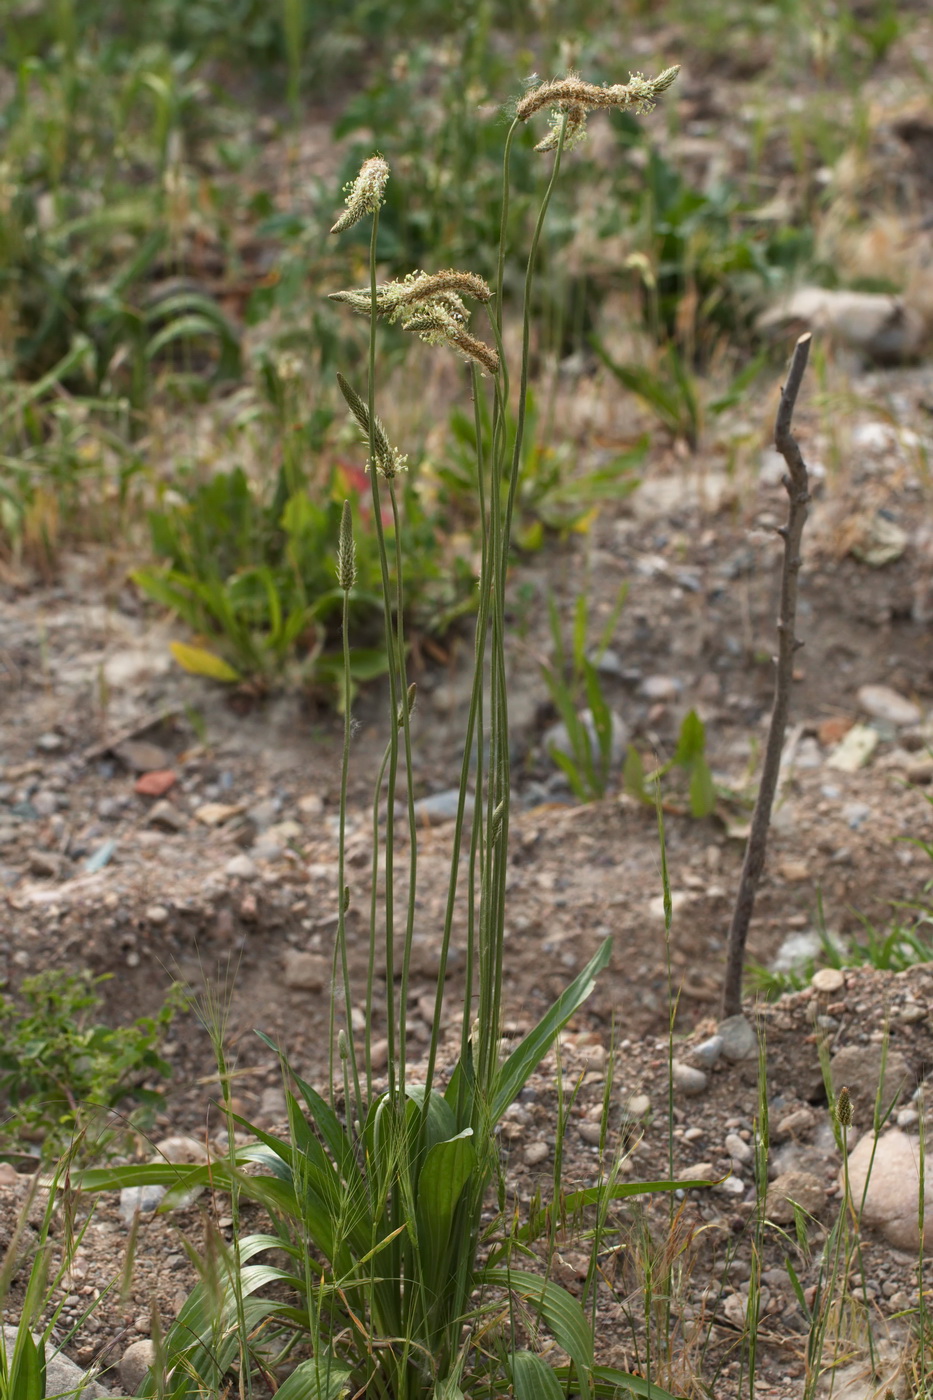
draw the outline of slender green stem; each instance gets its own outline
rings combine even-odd
[[[473,680],[461,766],[446,907],[441,943],[432,1034],[427,1061],[425,1109],[435,1073],[439,1030],[458,885],[459,865],[469,783],[471,756],[475,742],[477,757],[473,822],[471,834],[464,1005],[461,1036],[461,1055],[465,1058],[471,1023],[474,974],[474,941],[473,915],[475,904],[474,888],[477,844],[482,827],[480,816],[483,764],[483,705],[484,661],[489,607],[488,568],[489,552],[481,420],[479,406],[479,374],[474,363],[471,368],[477,453],[477,473],[482,542],[481,547],[480,594],[475,635]]]
[[[343,985],[349,1065],[353,1080],[356,1121],[363,1122],[363,1107],[353,1031],[351,988],[347,949],[346,918],[349,891],[345,881],[346,824],[350,743],[352,729],[349,624],[349,588],[344,588],[342,612],[343,683],[344,687],[344,729],[341,770],[338,847],[338,915],[336,947],[339,952]],[[336,996],[330,998],[331,1017],[330,1038],[330,1083],[332,1096],[334,1077],[333,1053],[334,1049],[334,1013]],[[348,1119],[352,1121],[350,1110],[351,1099],[346,1094],[346,1110]],[[344,1075],[346,1079],[347,1065],[344,1061]]]
[[[403,1093],[406,1081],[406,1041],[404,1019],[406,1014],[411,954],[413,939],[417,880],[417,826],[414,803],[414,775],[404,637],[403,578],[400,519],[394,480],[389,480],[389,493],[393,516],[396,581],[396,639],[400,702],[399,716],[403,733],[409,833],[409,880],[406,922],[399,995],[399,1014],[402,1019],[399,1043],[400,1085]],[[439,1016],[435,1015],[432,1045],[439,1032]]]
[[[384,868],[385,874],[385,957],[389,1093],[394,1099],[396,1087],[397,1034],[404,1040],[406,1015],[404,1003],[399,1006],[399,1025],[396,1029],[394,933],[394,812],[398,765],[398,673],[393,622],[393,596],[390,581],[386,541],[382,521],[379,474],[376,464],[375,370],[377,313],[376,254],[379,211],[373,215],[369,262],[371,307],[370,318],[368,403],[370,479],[374,526],[377,538],[385,616],[385,632],[390,694],[390,723]]]
[[[379,813],[380,799],[391,749],[387,743],[374,789],[372,822],[373,840],[372,849],[370,910],[366,1000],[366,1011],[367,1033],[365,1040],[367,1102],[371,1103],[373,1094],[372,1071],[372,1028],[373,1024],[375,968],[377,935],[379,847]]]

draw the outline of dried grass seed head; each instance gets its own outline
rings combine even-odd
[[[387,479],[392,479],[401,471],[407,470],[408,456],[390,445],[384,426],[379,418],[375,416],[372,436],[374,453],[373,459],[367,461],[367,470],[372,466],[374,459],[376,469]],[[370,438],[370,424],[368,407],[340,372],[337,375],[338,384],[350,410],[361,429],[364,441],[369,446]]]
[[[847,1086],[842,1086],[837,1096],[835,1108],[837,1121],[841,1127],[850,1127],[853,1122],[853,1113],[850,1092]]]
[[[464,296],[487,304],[491,300],[492,292],[487,283],[476,274],[449,269],[431,275],[417,269],[405,277],[376,288],[376,313],[391,323],[397,323],[429,344],[446,345],[457,350],[468,359],[476,361],[487,373],[496,374],[499,368],[498,354],[494,348],[470,334],[465,327],[470,313],[463,300]],[[371,314],[372,293],[360,290],[345,290],[330,294],[330,298],[347,304],[362,314]],[[360,420],[357,411],[348,398],[352,410]]]
[[[584,138],[586,115],[591,110],[608,109],[629,110],[644,114],[651,111],[658,96],[672,84],[681,69],[678,64],[665,70],[654,78],[647,78],[641,73],[630,74],[629,83],[604,86],[588,83],[572,72],[564,78],[544,82],[527,91],[514,108],[517,119],[526,121],[538,112],[548,108],[552,109],[550,133],[534,148],[538,151],[547,151],[557,147],[561,127],[566,116],[565,147],[577,144]]]
[[[340,233],[350,228],[367,216],[376,212],[383,202],[385,189],[390,173],[389,165],[381,155],[377,154],[364,161],[355,180],[344,187],[347,194],[345,210],[331,229],[331,233]]]

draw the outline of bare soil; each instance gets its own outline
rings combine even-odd
[[[0,773],[0,971],[9,984],[50,965],[107,971],[105,1016],[115,1021],[154,1010],[176,977],[197,988],[220,975],[229,996],[228,1039],[236,1058],[236,1108],[262,1127],[282,1120],[278,1064],[253,1031],[258,1027],[286,1048],[296,1069],[316,1084],[327,1081],[328,967],[335,920],[339,721],[285,696],[238,714],[222,691],[168,667],[165,624],[146,615],[101,554],[72,555],[56,587],[5,587],[0,631],[2,766]],[[631,584],[603,684],[645,758],[670,754],[683,713],[695,706],[706,727],[709,759],[724,796],[713,818],[694,820],[676,787],[668,788],[666,835],[675,907],[670,954],[677,1002],[676,1053],[715,1028],[730,907],[770,704],[783,494],[766,453],[730,476],[718,460],[687,460],[659,446],[643,484],[624,509],[603,512],[590,537],[517,564],[511,593],[515,792],[506,940],[506,1028],[520,1035],[611,933],[615,958],[563,1044],[565,1074],[584,1075],[563,1147],[567,1183],[591,1183],[599,1166],[593,1128],[611,1044],[616,1046],[612,1144],[633,1147],[624,1169],[647,1179],[666,1176],[668,991],[656,817],[613,782],[603,802],[576,805],[541,747],[552,716],[536,661],[548,654],[546,591],[570,600],[585,578],[594,619],[605,617],[623,579]],[[929,447],[929,370],[865,375],[842,442],[863,444],[832,469],[838,427],[804,401],[796,424],[805,455],[817,471],[801,581],[800,658],[782,789],[751,934],[750,956],[767,964],[791,934],[812,930],[820,893],[828,928],[845,941],[863,933],[862,918],[886,928],[895,902],[922,899],[930,863],[907,839],[933,837],[929,800],[933,544],[923,455]],[[736,1383],[735,1324],[722,1309],[749,1256],[747,1196],[689,1191],[679,1227],[692,1241],[682,1324],[704,1309],[713,1330],[704,1367],[721,1366],[717,1395]],[[70,1348],[80,1362],[113,1364],[128,1341],[149,1334],[152,1298],[168,1324],[193,1280],[171,1226],[198,1235],[200,1205],[144,1225],[129,1296],[106,1298]],[[875,1038],[905,998],[925,1012],[895,1032],[918,1083],[931,1062],[928,971],[921,967],[903,977],[854,972],[832,1013],[837,1043]],[[447,667],[423,660],[415,720],[418,797],[451,787],[458,764],[470,642],[449,646]],[[726,1171],[725,1133],[750,1133],[758,1112],[756,1064],[717,1069],[704,1096],[674,1101],[674,1170],[702,1161]],[[384,741],[384,699],[373,693],[357,703],[349,832],[351,970],[361,1011],[368,928],[370,784]],[[425,1043],[450,861],[451,823],[424,823],[420,838],[409,1056],[415,1071]],[[766,1011],[772,1115],[806,1104],[827,1120],[808,994]],[[220,1128],[209,1040],[197,1016],[177,1021],[168,1050],[174,1073],[155,1132],[213,1138]],[[544,1066],[503,1133],[510,1185],[521,1201],[551,1168],[555,1114],[553,1074]],[[792,1396],[802,1373],[802,1313],[772,1277],[760,1394]],[[70,1311],[119,1272],[127,1235],[114,1198],[102,1199],[81,1252]],[[913,1296],[912,1262],[869,1240],[869,1271],[884,1320]],[[604,1358],[636,1365],[626,1314],[635,1280],[619,1265],[605,1317]],[[896,725],[863,713],[857,693],[864,684],[887,684],[919,707],[919,722]],[[852,722],[873,724],[879,742],[869,762],[853,774],[826,765]],[[138,741],[158,744],[176,780],[162,800],[137,794]],[[877,568],[857,557],[879,518],[903,531],[900,556]],[[809,1138],[832,1201],[838,1164],[815,1118]],[[647,1093],[652,1108],[633,1125],[622,1108],[632,1094]],[[25,1186],[11,1178],[0,1192],[7,1224]],[[449,1007],[462,1005],[461,958],[449,966]],[[779,1268],[788,1244],[774,1231],[766,1267]],[[557,1271],[569,1280],[583,1266],[573,1246]],[[221,824],[205,824],[207,803],[233,807]],[[380,984],[370,1033],[386,1033]]]

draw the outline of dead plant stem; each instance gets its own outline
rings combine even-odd
[[[810,499],[807,467],[791,430],[794,409],[808,359],[811,337],[809,333],[798,338],[776,416],[774,444],[785,460],[789,473],[782,479],[790,501],[787,524],[778,530],[784,541],[774,699],[760,786],[754,811],[728,938],[723,1004],[723,1017],[740,1014],[744,953],[757,890],[764,865],[772,807],[777,786],[793,681],[794,656],[801,643],[795,638],[795,627],[801,542]]]

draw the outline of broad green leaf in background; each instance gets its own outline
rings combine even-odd
[[[239,673],[218,655],[204,648],[176,641],[172,641],[168,646],[173,657],[184,670],[190,673],[207,677],[221,682],[236,683],[241,680]]]

